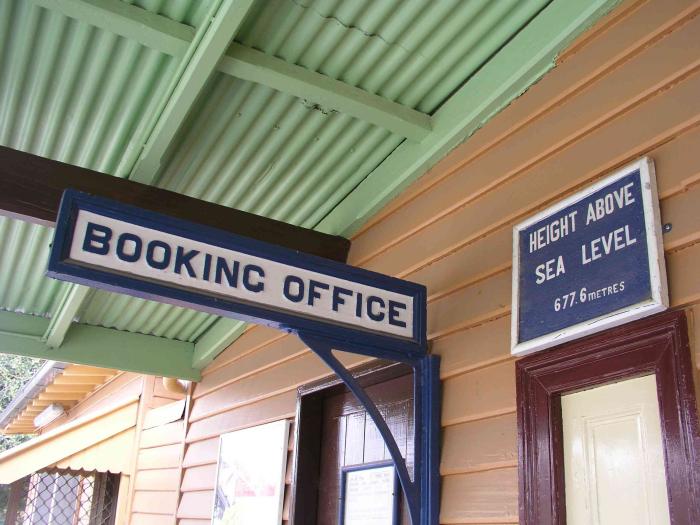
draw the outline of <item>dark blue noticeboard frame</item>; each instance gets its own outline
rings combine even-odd
[[[395,359],[404,356],[421,356],[426,354],[426,325],[425,318],[426,290],[424,286],[333,261],[284,248],[117,202],[72,190],[66,190],[61,203],[47,273],[50,277],[184,307],[191,307],[214,314],[269,326],[293,333],[301,333],[337,341],[352,351],[366,354],[369,347],[380,348],[387,352],[380,357]],[[77,264],[69,259],[74,224],[79,210],[91,211],[107,217],[289,265],[413,297],[413,335],[410,339],[321,320],[226,297],[219,296],[135,277],[131,275]]]
[[[338,525],[346,525],[345,520],[346,493],[347,483],[347,475],[354,472],[371,470],[379,468],[394,467],[393,461],[383,461],[373,463],[353,465],[341,468],[339,510]],[[394,468],[393,479],[392,525],[398,525],[400,516],[399,478]]]
[[[658,203],[653,166],[650,159],[644,158],[517,225],[513,233],[512,355],[524,355],[664,310],[668,307],[668,299]]]

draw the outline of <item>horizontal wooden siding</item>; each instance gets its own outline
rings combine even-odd
[[[390,205],[353,240],[350,263],[425,284],[429,292],[429,332],[432,351],[442,356],[441,374],[444,387],[441,522],[447,524],[497,524],[518,522],[514,362],[509,355],[512,225],[643,155],[652,157],[656,166],[663,222],[673,224],[672,231],[664,236],[672,306],[687,308],[691,317],[700,307],[700,165],[697,161],[700,138],[700,3],[680,0],[628,1],[571,46],[554,70],[448,156]],[[330,374],[329,370],[296,339],[262,326],[249,330],[208,367],[194,390],[187,434],[178,517],[181,524],[207,524],[211,516],[218,437],[222,433],[294,415],[297,386]],[[366,358],[344,355],[346,365],[358,365]]]

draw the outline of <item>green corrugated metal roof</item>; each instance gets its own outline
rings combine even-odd
[[[348,192],[371,171],[402,141],[401,137],[338,112],[326,112],[307,102],[263,86],[217,74],[193,110],[193,115],[166,159],[155,184],[174,191],[311,228]]]
[[[66,284],[44,277],[45,265],[40,262],[48,260],[49,248],[54,232],[50,229],[20,221],[0,217],[0,303],[3,309],[40,316],[47,316],[54,310],[60,291]]]
[[[407,139],[399,135],[307,99],[215,71],[200,94],[166,154],[153,183],[192,196],[313,228]],[[431,115],[552,0],[442,0],[438,2],[423,0],[257,0],[237,34],[236,43]],[[0,145],[112,174],[126,175],[122,163],[128,151],[140,150],[143,131],[176,72],[179,59],[125,37],[69,17],[26,0],[2,0],[0,8]],[[0,218],[0,309],[51,317],[66,286],[43,276],[52,231]],[[78,313],[79,322],[195,342],[216,320],[209,315],[100,291],[93,293]],[[214,0],[134,0],[126,3],[185,25],[191,35],[204,22]],[[97,6],[121,7],[119,0],[101,0]],[[76,6],[79,19],[81,0],[67,0],[64,5]]]
[[[123,0],[127,3],[141,8],[153,13],[159,14],[172,20],[196,27],[200,26],[212,4],[212,0]]]
[[[438,1],[414,0],[358,0],[348,1],[326,0],[271,0],[257,3],[257,9],[240,31],[236,40],[246,45],[376,94],[426,113],[432,113],[486,61],[525,24],[547,4],[550,0],[442,0]]]
[[[36,6],[29,0],[4,0],[0,5],[0,40],[3,44],[0,66],[0,144],[53,159],[113,174],[127,145],[143,119],[152,109],[176,67],[175,59],[114,34]]]

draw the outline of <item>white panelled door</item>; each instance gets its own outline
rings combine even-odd
[[[651,375],[561,396],[563,427],[565,472],[566,512],[568,525],[666,525],[670,523],[662,439],[655,376]]]

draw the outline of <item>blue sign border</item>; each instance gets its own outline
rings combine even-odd
[[[377,355],[370,347],[385,349],[384,357],[399,359],[406,356],[420,357],[427,354],[426,317],[426,288],[421,285],[319,257],[299,252],[139,208],[74,190],[66,190],[61,201],[47,273],[51,277],[142,298],[195,309],[222,316],[269,326],[293,333],[303,333],[338,342],[344,349],[368,355]],[[84,266],[68,260],[78,210],[90,211],[110,218],[255,256],[292,266],[413,297],[413,337],[406,338],[294,314],[281,310],[168,285],[98,268]]]

